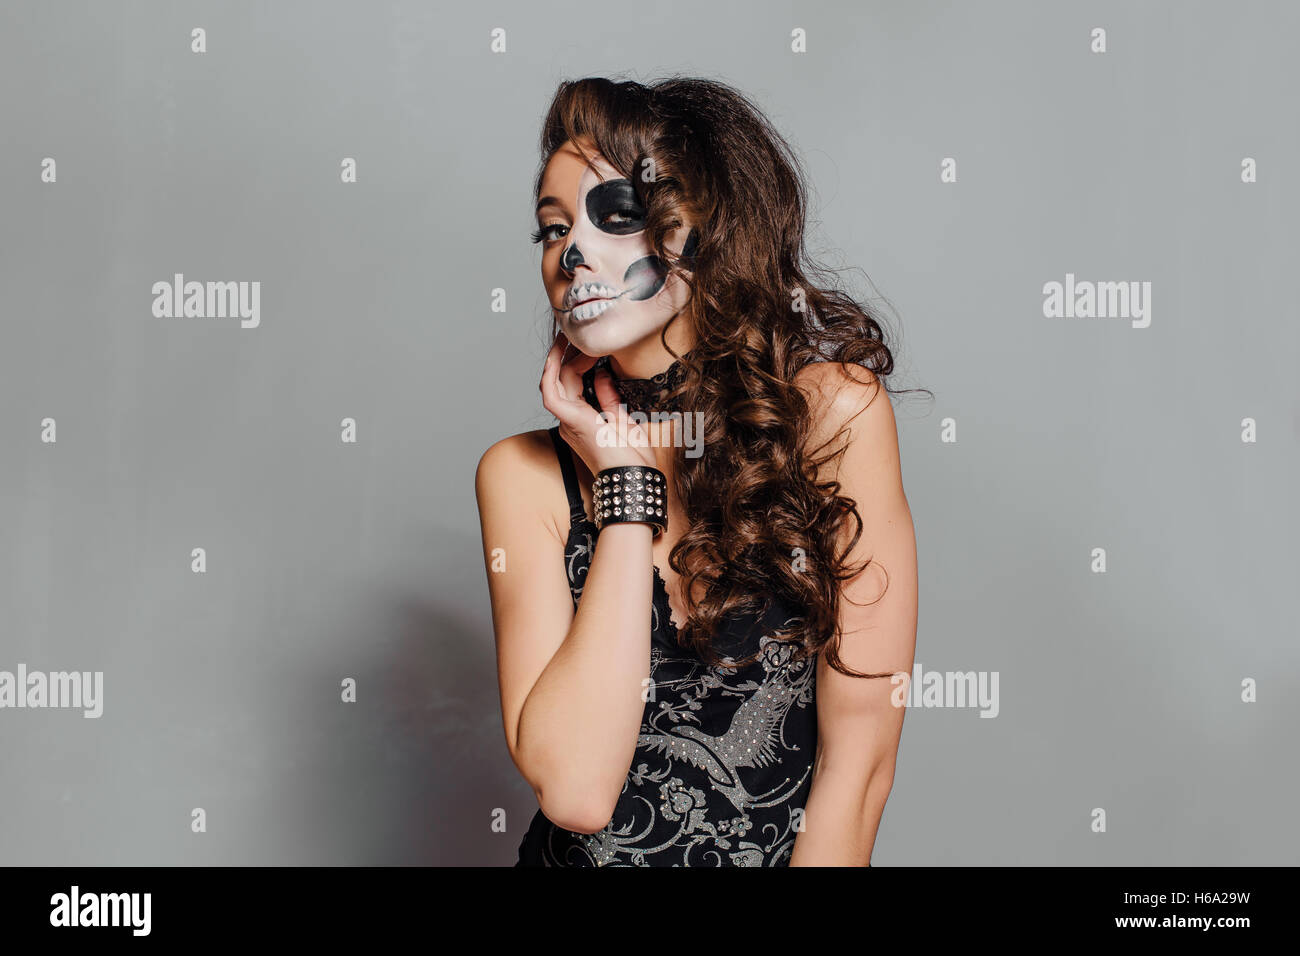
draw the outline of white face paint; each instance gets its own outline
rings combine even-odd
[[[653,253],[645,235],[645,210],[640,206],[631,183],[601,158],[591,167],[574,151],[565,149],[555,153],[544,176],[542,194],[557,200],[546,205],[538,235],[548,241],[542,266],[552,304],[564,335],[585,354],[596,356],[618,352],[654,336],[686,305],[690,291],[679,275],[668,276],[667,264]],[[681,227],[669,238],[669,248],[676,253],[687,227]]]

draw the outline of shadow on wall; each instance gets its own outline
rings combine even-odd
[[[286,776],[295,834],[285,838],[295,864],[312,865],[512,865],[537,803],[509,757],[501,724],[490,607],[478,541],[446,529],[422,529],[421,560],[402,561],[400,552],[391,555],[396,575],[378,580],[404,580],[433,561],[441,565],[432,576],[421,571],[419,578],[435,586],[405,587],[392,598],[376,598],[371,588],[360,612],[371,623],[331,629],[331,644],[339,653],[315,656],[309,683],[314,701],[294,710],[319,715],[308,728],[297,727],[285,751],[296,748],[302,759],[292,758]],[[357,678],[356,703],[340,702],[342,677]],[[507,833],[492,832],[493,812],[498,808],[506,810]]]

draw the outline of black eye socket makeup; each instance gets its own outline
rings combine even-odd
[[[586,211],[591,222],[602,231],[612,235],[629,235],[642,231],[646,224],[646,213],[639,203],[631,181],[624,178],[604,182],[592,187],[586,196]]]

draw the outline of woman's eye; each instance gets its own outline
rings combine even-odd
[[[619,224],[637,221],[643,216],[640,210],[630,207],[606,213],[602,218],[602,224]]]
[[[561,238],[568,232],[568,227],[558,223],[540,227],[532,232],[531,236],[532,242],[537,243]]]

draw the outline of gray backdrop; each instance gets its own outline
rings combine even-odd
[[[1300,860],[1296,805],[1300,664],[1295,616],[1298,446],[1296,263],[1296,5],[1284,3],[526,3],[6,3],[0,13],[0,257],[4,315],[0,373],[0,669],[103,671],[103,716],[66,709],[0,709],[0,862],[27,864],[510,864],[535,804],[504,747],[472,475],[480,455],[498,437],[551,424],[536,392],[547,324],[529,203],[540,119],[559,78],[690,73],[725,80],[753,95],[806,161],[813,189],[813,244],[860,295],[887,297],[901,372],[893,384],[935,393],[896,400],[905,483],[917,527],[921,595],[917,658],[927,669],[999,672],[1000,713],[914,708],[906,718],[896,780],[875,847],[875,864],[1284,864]],[[186,280],[261,282],[260,319],[155,317],[153,283]],[[1045,317],[1043,285],[1077,280],[1151,283],[1150,320]],[[357,160],[357,183],[340,182],[345,158]],[[493,809],[507,811],[507,833],[491,832]],[[193,28],[206,29],[206,53],[191,52]],[[794,29],[806,30],[807,53],[791,52]],[[1106,29],[1106,53],[1092,52],[1094,27]],[[1257,182],[1242,182],[1244,158],[1257,162]]]

